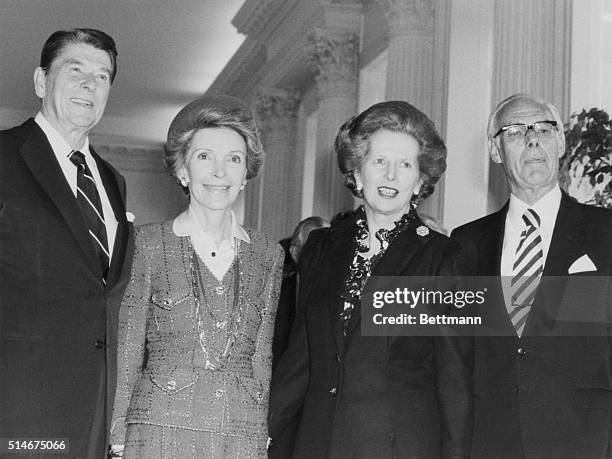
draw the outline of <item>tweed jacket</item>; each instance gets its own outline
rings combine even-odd
[[[267,438],[266,420],[272,356],[271,351],[275,314],[280,285],[283,256],[281,247],[263,234],[247,229],[251,242],[239,244],[237,275],[235,260],[221,283],[214,277],[193,251],[189,238],[176,236],[172,229],[172,221],[137,228],[136,249],[132,274],[120,312],[118,386],[113,416],[111,444],[124,444],[126,425],[139,423],[168,426],[235,436]],[[194,263],[198,263],[202,281],[194,283]],[[215,357],[223,354],[227,357],[218,361]],[[239,288],[234,288],[237,277]]]

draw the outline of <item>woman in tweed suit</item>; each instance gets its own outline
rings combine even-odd
[[[265,235],[239,226],[231,208],[247,180],[255,176],[263,160],[263,153],[250,110],[240,100],[227,96],[198,98],[180,111],[171,124],[165,149],[165,162],[170,173],[176,177],[191,198],[188,208],[173,220],[139,227],[131,281],[126,292],[120,315],[118,386],[113,418],[111,454],[123,456],[141,458],[265,457],[267,436],[266,421],[271,364],[271,345],[283,258],[280,246]]]

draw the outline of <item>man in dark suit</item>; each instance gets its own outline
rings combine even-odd
[[[40,64],[34,74],[35,91],[42,102],[39,114],[17,127],[0,132],[0,329],[0,438],[61,439],[72,458],[106,458],[108,425],[116,382],[117,315],[130,268],[133,228],[125,216],[125,181],[113,167],[98,156],[89,145],[88,134],[102,117],[116,71],[116,49],[113,39],[101,31],[90,29],[75,29],[52,33],[43,47]]]
[[[588,322],[597,315],[595,297],[606,298],[612,264],[612,216],[610,211],[579,204],[559,189],[557,178],[559,159],[564,153],[563,125],[555,107],[538,98],[518,93],[501,102],[490,116],[488,130],[489,147],[492,160],[503,165],[511,193],[510,201],[499,211],[458,228],[451,234],[472,256],[476,276],[502,276],[498,291],[489,293],[502,299],[487,311],[501,325],[500,336],[475,337],[474,388],[474,431],[472,445],[472,458],[610,457],[612,414],[612,354],[605,316],[599,324],[591,323],[592,334],[571,327],[573,322]],[[570,287],[577,276],[601,276],[595,284],[602,292],[590,291],[581,297]]]

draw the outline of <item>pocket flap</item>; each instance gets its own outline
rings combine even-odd
[[[157,306],[163,309],[167,310],[171,310],[175,306],[183,302],[188,299],[192,294],[183,290],[162,290],[157,292],[156,292],[151,295],[151,302]]]
[[[198,380],[198,374],[190,372],[176,372],[171,374],[167,374],[151,373],[150,377],[153,384],[163,391],[171,395],[173,395],[185,389],[194,385]]]
[[[260,380],[255,378],[250,377],[241,375],[237,375],[238,384],[257,404],[261,404],[263,402],[267,395],[262,389],[262,384]]]

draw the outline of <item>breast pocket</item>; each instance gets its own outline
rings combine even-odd
[[[187,331],[193,328],[192,296],[190,291],[181,289],[165,289],[153,293],[150,300],[153,307],[153,314],[156,326],[158,331],[162,332],[166,331],[175,332],[183,330]]]

